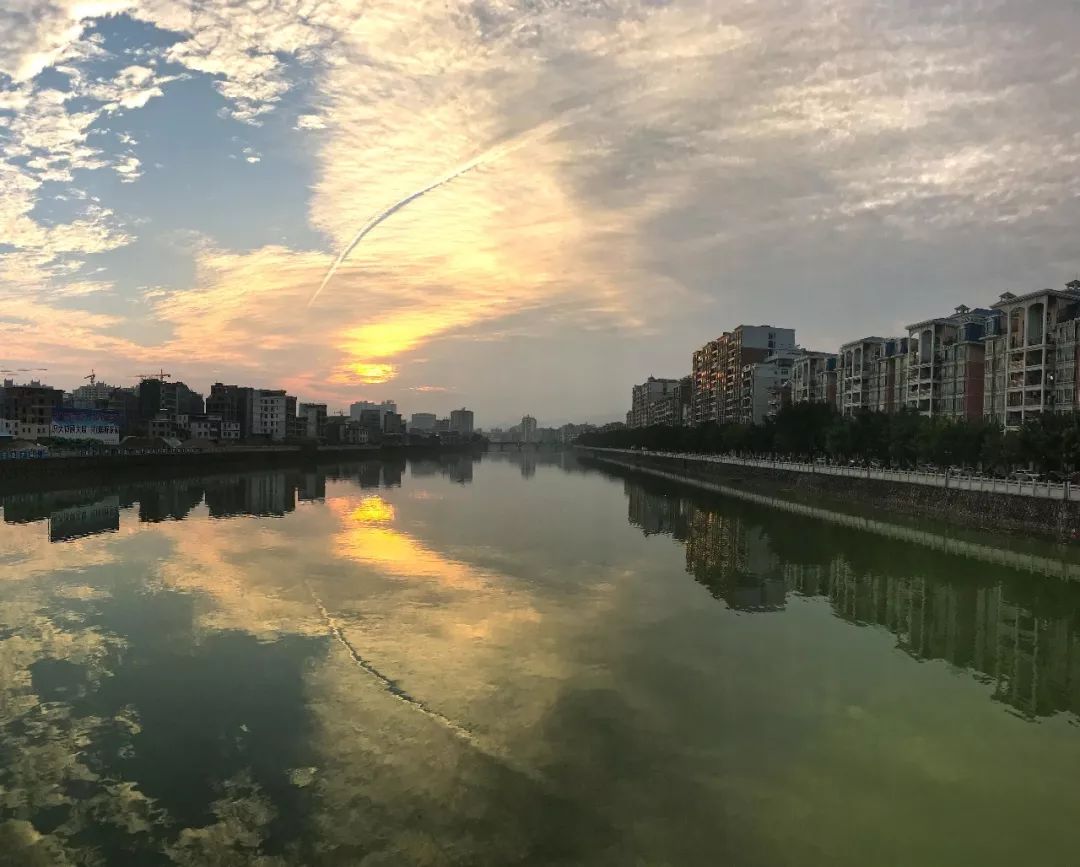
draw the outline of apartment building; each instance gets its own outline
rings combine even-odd
[[[692,424],[693,377],[688,375],[681,378],[675,388],[671,398],[672,424],[679,426]]]
[[[928,417],[964,418],[969,419],[979,418],[983,414],[985,341],[988,334],[993,334],[1001,314],[996,310],[978,308],[973,310],[961,304],[951,316],[936,318],[909,325],[908,377],[906,406]]]
[[[46,386],[35,380],[23,385],[16,385],[13,380],[5,379],[0,390],[0,418],[18,421],[21,425],[21,436],[25,438],[36,438],[40,436],[49,436],[54,412],[63,408],[63,391]]]
[[[908,357],[909,341],[907,337],[887,338],[880,355],[874,363],[874,370],[868,409],[891,414],[905,407],[908,397],[907,383],[909,361]]]
[[[793,360],[790,383],[790,403],[826,402],[835,404],[835,377],[837,356],[832,353],[806,351]]]
[[[289,420],[296,418],[296,398],[288,395],[282,390],[253,389],[251,393],[251,405],[250,418],[252,435],[276,441],[283,440],[295,432],[295,423]]]
[[[790,396],[790,384],[794,363],[800,357],[797,350],[773,353],[761,362],[744,365],[740,393],[740,408],[737,419],[740,424],[760,424],[767,418],[774,416],[785,403],[785,390]]]
[[[839,412],[846,416],[874,408],[871,398],[875,391],[875,379],[878,359],[883,356],[887,338],[871,336],[847,343],[840,347],[837,374],[837,390],[836,405]]]
[[[720,367],[721,343],[719,339],[707,343],[700,349],[694,352],[692,358],[692,379],[693,383],[692,404],[692,420],[695,425],[713,421],[718,417],[717,407],[720,390]]]
[[[671,407],[666,399],[671,397],[681,380],[675,379],[657,378],[650,376],[646,382],[632,387],[632,404],[627,423],[629,427],[643,427],[655,424],[670,423]]]
[[[303,431],[301,436],[312,439],[325,437],[327,417],[327,403],[299,403],[298,408],[298,417],[302,422]]]
[[[745,380],[744,371],[747,365],[761,362],[774,353],[795,348],[795,329],[764,325],[756,326],[741,325],[708,343],[693,354],[693,383],[692,416],[695,424],[712,421],[722,423],[739,421],[743,413]]]
[[[991,308],[1001,313],[1002,318],[997,332],[985,338],[984,416],[1013,429],[1046,411],[1076,408],[1077,320],[1080,316],[1080,281],[1071,281],[1064,290],[1045,289],[1019,296],[1007,291]],[[1064,402],[1059,406],[1057,398],[1062,397]]]
[[[678,380],[668,393],[655,401],[649,407],[647,424],[651,424],[671,426],[680,426],[692,424],[692,405],[693,385],[691,376],[687,376]],[[633,419],[633,410],[629,415]]]
[[[237,425],[241,439],[252,434],[252,422],[251,417],[253,388],[234,385],[228,385],[218,382],[211,385],[210,393],[205,402],[206,414],[220,417],[224,423],[229,423],[229,430],[233,430],[232,424]]]

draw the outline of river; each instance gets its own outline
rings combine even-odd
[[[517,453],[144,482],[76,491],[0,495],[0,865],[554,865],[791,867],[891,865],[1072,865],[1080,846],[1073,800],[1080,792],[1080,585],[1040,572],[617,471],[579,464],[571,453]],[[1061,553],[1048,545],[1033,562],[1055,563]]]

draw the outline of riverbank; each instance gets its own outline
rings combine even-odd
[[[140,478],[243,470],[284,468],[334,462],[397,457],[430,457],[445,454],[461,454],[475,451],[477,446],[467,445],[433,447],[425,446],[278,446],[226,448],[202,451],[171,451],[140,454],[136,453],[66,456],[0,462],[0,490],[36,488],[48,489],[97,484]]]
[[[1080,503],[979,491],[948,489],[895,481],[797,472],[769,467],[738,465],[695,459],[689,456],[670,456],[586,447],[579,447],[580,454],[597,461],[678,480],[710,490],[724,489],[780,498],[803,504],[828,506],[842,511],[855,508],[898,520],[931,519],[953,526],[985,531],[1027,534],[1054,541],[1070,541],[1080,534]]]

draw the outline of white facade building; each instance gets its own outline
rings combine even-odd
[[[878,360],[883,356],[887,338],[873,336],[850,342],[840,347],[837,375],[837,408],[842,415],[849,416],[874,408],[871,398],[875,388]]]
[[[818,403],[835,401],[835,370],[837,357],[834,353],[806,352],[794,360],[791,373],[791,400],[792,404],[805,403]],[[830,372],[832,376],[832,387],[830,388]]]
[[[284,440],[288,434],[288,396],[282,390],[273,390],[253,389],[251,396],[251,410],[250,415],[252,436],[265,437],[275,441]]]
[[[90,409],[97,408],[101,402],[107,401],[116,387],[100,381],[92,383],[87,383],[71,391],[71,405],[78,409]]]
[[[798,356],[797,351],[775,352],[761,362],[746,365],[743,370],[743,380],[741,390],[741,404],[738,419],[742,424],[760,424],[767,418],[775,415],[784,403],[780,391],[790,383],[794,364]]]

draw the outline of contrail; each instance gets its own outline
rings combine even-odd
[[[345,260],[366,236],[385,220],[417,199],[480,166],[499,159],[521,148],[538,138],[545,136],[566,125],[569,120],[564,116],[560,119],[552,119],[491,147],[476,156],[452,169],[421,188],[411,193],[378,213],[365,223],[340,253],[309,300],[308,308],[314,303]]]
[[[342,646],[355,664],[372,677],[393,697],[446,729],[460,740],[468,744],[477,751],[498,762],[509,770],[546,787],[551,786],[542,774],[510,757],[504,749],[492,746],[484,742],[466,727],[452,720],[409,693],[394,680],[387,676],[361,655],[359,651],[346,636],[341,626],[325,606],[309,582],[305,581],[307,589],[331,637]]]

